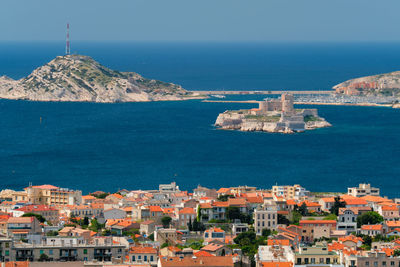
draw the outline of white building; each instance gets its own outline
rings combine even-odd
[[[379,188],[371,187],[371,185],[369,184],[359,184],[359,187],[349,187],[348,190],[348,195],[351,195],[355,197],[361,197],[369,195],[374,196],[380,196],[380,190]]]

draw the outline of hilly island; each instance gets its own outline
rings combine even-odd
[[[28,76],[19,80],[15,80],[5,76],[0,77],[0,98],[11,99],[19,99],[37,101],[65,101],[88,102],[133,102],[154,101],[183,100],[204,98],[204,96],[184,90],[181,86],[170,83],[145,78],[138,74],[133,72],[121,72],[110,69],[93,60],[90,56],[76,55],[66,55],[57,57],[48,63],[36,69]]]

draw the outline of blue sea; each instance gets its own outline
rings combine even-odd
[[[346,191],[348,186],[354,186],[364,181],[381,188],[383,195],[400,198],[400,110],[378,107],[358,107],[318,106],[320,115],[332,123],[333,127],[290,135],[216,130],[213,125],[218,114],[228,109],[251,108],[253,104],[225,103],[204,103],[198,100],[169,102],[101,104],[91,103],[53,103],[0,100],[0,188],[21,189],[30,183],[37,184],[47,183],[82,190],[86,193],[97,190],[114,191],[121,189],[156,189],[159,183],[177,182],[182,189],[191,190],[199,184],[213,188],[240,185],[249,185],[268,189],[274,184],[290,184],[299,183],[311,191]],[[72,52],[91,56],[105,66],[123,71],[135,71],[146,77],[177,83],[190,90],[261,90],[328,90],[334,85],[350,78],[400,70],[400,43],[153,43],[73,43]],[[38,43],[24,43],[2,42],[0,46],[0,73],[16,79],[26,76],[34,69],[64,52],[64,44],[56,42]],[[255,95],[243,99],[262,99]]]

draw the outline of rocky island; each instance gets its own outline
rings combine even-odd
[[[196,99],[205,98],[202,95],[184,90],[181,86],[151,79],[147,79],[136,73],[132,72],[121,72],[113,70],[101,65],[90,57],[79,55],[68,55],[57,57],[48,63],[36,69],[28,76],[19,80],[14,80],[5,76],[0,77],[0,98],[11,99],[19,99],[37,101],[59,101],[104,102],[130,102],[180,100]]]
[[[259,102],[259,108],[256,108],[248,110],[240,110],[234,111],[228,110],[218,116],[215,125],[221,129],[228,130],[253,131],[259,131],[275,133],[287,133],[302,132],[313,129],[332,126],[325,119],[318,116],[317,109],[294,109],[294,99],[293,95],[287,94],[283,94],[280,99],[271,99]]]

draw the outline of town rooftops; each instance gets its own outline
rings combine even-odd
[[[386,225],[391,228],[400,228],[400,221],[386,221]]]
[[[229,193],[231,189],[229,188],[221,188],[216,192],[219,194],[225,194]]]
[[[184,258],[176,257],[161,257],[160,260],[161,266],[168,267],[172,267],[176,266],[183,267],[190,266],[192,267],[211,266],[221,267],[226,266],[234,266],[233,260],[232,256],[219,256],[211,257],[203,256],[195,257],[197,256],[193,257],[182,257]]]
[[[17,211],[29,212],[33,212],[50,211],[56,211],[58,210],[53,207],[51,207],[47,205],[26,205],[28,206],[24,206],[16,210],[19,210]]]
[[[398,204],[386,204],[381,207],[382,211],[399,211],[399,209],[397,205]]]

